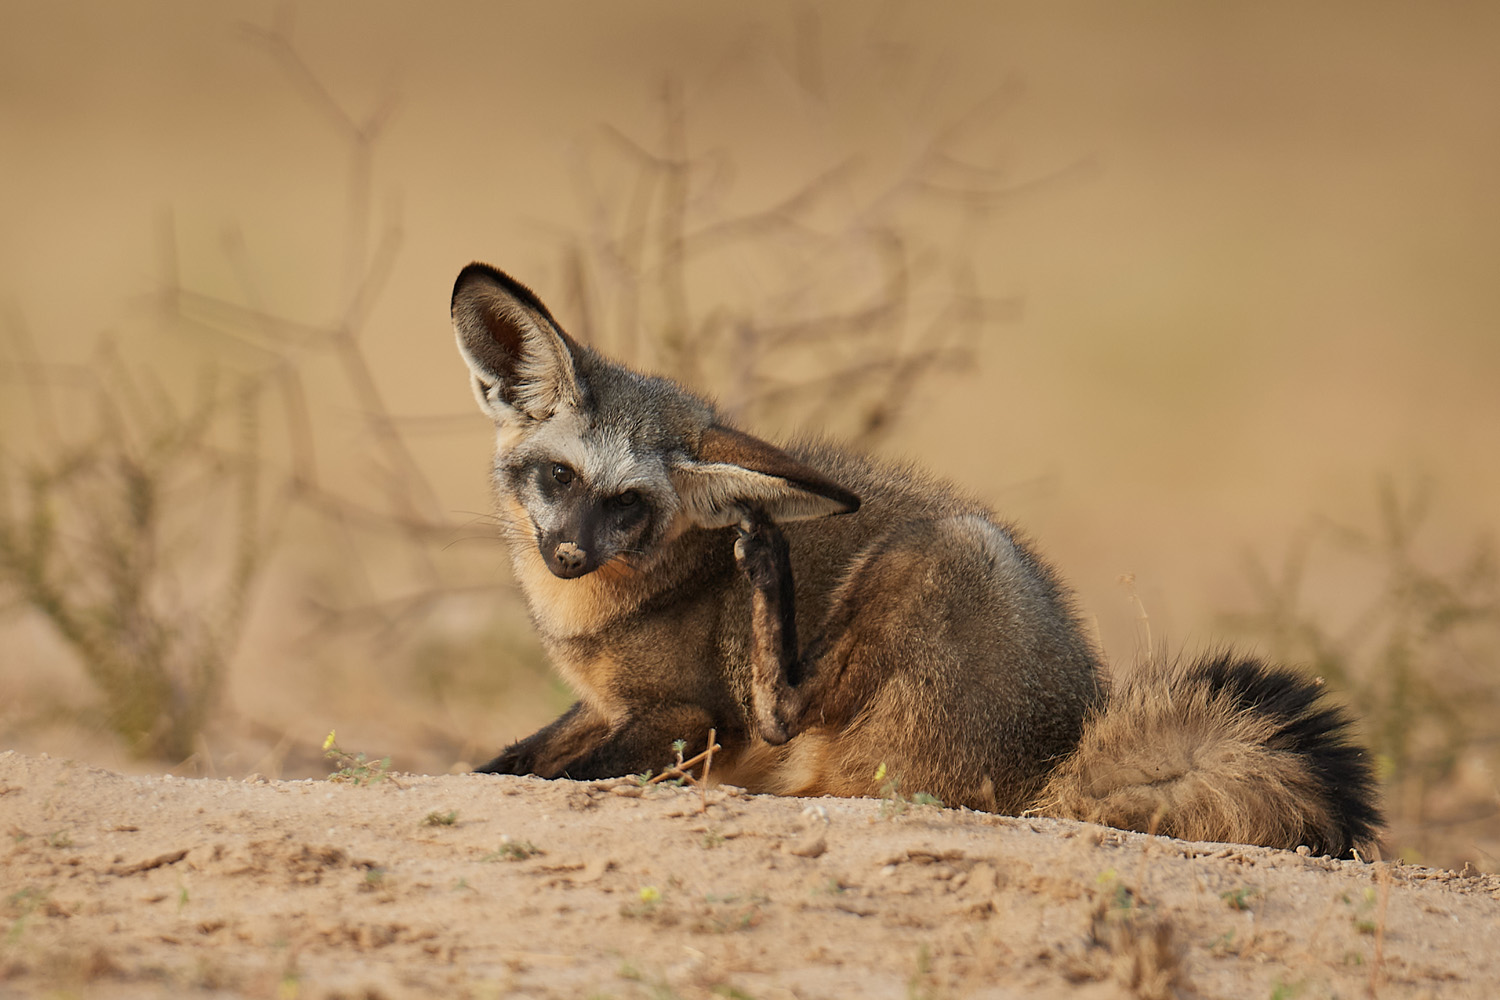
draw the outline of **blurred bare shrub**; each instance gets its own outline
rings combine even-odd
[[[257,580],[266,572],[293,508],[311,514],[313,536],[326,544],[300,567],[326,584],[368,581],[370,566],[396,554],[404,581],[401,610],[367,601],[347,617],[388,626],[462,589],[441,573],[432,552],[455,534],[380,389],[380,381],[361,343],[371,313],[391,274],[401,236],[396,219],[376,228],[370,180],[377,145],[394,103],[388,99],[366,115],[351,114],[332,97],[290,42],[292,8],[286,7],[271,28],[245,27],[247,39],[267,52],[307,106],[343,140],[348,149],[346,224],[339,257],[330,263],[327,283],[340,296],[334,319],[316,324],[282,314],[264,298],[256,270],[235,230],[225,233],[224,252],[242,287],[240,298],[204,293],[183,285],[173,219],[163,220],[163,278],[153,326],[194,336],[190,352],[204,360],[196,399],[184,407],[185,386],[160,383],[162,364],[128,363],[108,344],[93,365],[69,370],[47,365],[15,321],[5,380],[27,391],[26,435],[10,433],[0,458],[0,585],[12,609],[39,613],[72,650],[103,699],[107,723],[137,755],[180,762],[193,754],[218,703]],[[314,409],[303,384],[306,361],[312,356],[330,357],[362,420],[360,467],[375,473],[376,487],[351,490],[321,471]],[[270,440],[262,441],[262,407],[274,396]],[[309,604],[334,619],[346,613],[326,598]]]
[[[877,168],[857,152],[830,153],[830,162],[768,204],[743,208],[733,195],[739,154],[765,144],[759,136],[745,136],[743,149],[693,147],[688,95],[680,82],[668,81],[659,93],[659,134],[644,140],[608,124],[578,154],[575,186],[588,221],[582,232],[562,234],[561,282],[574,332],[615,358],[718,393],[720,407],[747,424],[823,428],[862,446],[871,446],[898,427],[935,377],[973,369],[980,338],[995,324],[1019,313],[1017,299],[987,297],[974,267],[973,248],[1003,205],[1038,188],[1076,175],[1090,165],[1076,163],[1045,177],[1015,181],[1005,166],[964,155],[971,149],[991,144],[1003,111],[1020,95],[1019,85],[1006,85],[956,120],[923,126],[919,117],[904,122],[915,133],[898,163]],[[806,64],[821,57],[815,36],[797,43],[805,104],[822,104],[825,73]]]
[[[592,227],[564,240],[569,314],[582,318],[581,335],[614,357],[694,385],[719,390],[724,409],[750,424],[791,411],[807,424],[837,426],[864,444],[895,428],[924,378],[973,364],[975,339],[989,316],[1007,306],[981,301],[967,260],[920,256],[895,218],[896,203],[923,190],[926,161],[828,226],[815,221],[825,203],[846,201],[854,160],[838,164],[773,205],[745,214],[722,214],[716,193],[730,182],[729,153],[691,155],[681,89],[673,83],[662,94],[663,136],[654,144],[639,143],[612,126],[603,130],[601,171],[627,178],[619,194],[600,195],[614,186],[591,176],[582,181]],[[776,262],[751,302],[722,293],[704,308],[704,271],[746,257]],[[912,333],[913,302],[932,284],[943,298],[925,329]]]
[[[239,296],[206,293],[182,285],[174,244],[170,246],[162,300],[171,324],[199,332],[212,342],[248,351],[256,378],[273,380],[287,390],[288,467],[284,473],[300,503],[322,520],[329,564],[322,590],[335,578],[352,585],[361,598],[357,608],[340,607],[320,596],[309,605],[323,614],[323,623],[389,627],[425,612],[454,589],[432,552],[452,539],[457,526],[442,509],[436,493],[420,465],[402,420],[391,409],[364,343],[375,304],[388,285],[403,240],[399,216],[392,210],[379,217],[373,204],[372,177],[379,145],[397,102],[389,94],[365,114],[355,113],[335,98],[292,41],[293,7],[283,6],[271,26],[241,25],[246,42],[266,52],[308,111],[317,116],[344,145],[348,164],[344,178],[346,201],[343,236],[324,283],[336,296],[332,319],[311,321],[283,312],[266,292],[257,267],[235,231],[227,232],[223,247],[239,285]],[[347,399],[360,419],[355,445],[340,456],[365,474],[354,489],[327,474],[319,457],[320,435],[313,404],[303,389],[312,363],[332,359],[335,379],[318,379],[318,394]],[[377,596],[369,583],[378,563],[394,555],[401,566],[403,596],[390,603]]]
[[[1500,811],[1500,795],[1495,780],[1500,764],[1500,566],[1492,540],[1475,539],[1462,558],[1443,568],[1422,534],[1432,512],[1432,489],[1427,483],[1404,492],[1384,481],[1377,490],[1378,520],[1372,528],[1358,528],[1320,519],[1311,523],[1294,542],[1278,574],[1252,558],[1247,572],[1259,605],[1249,612],[1228,616],[1229,625],[1267,641],[1278,659],[1305,664],[1338,688],[1356,709],[1377,754],[1385,785],[1392,846],[1429,855],[1448,829],[1461,842],[1475,826],[1492,826]],[[1301,596],[1307,576],[1342,562],[1341,591],[1364,601],[1351,618],[1335,626],[1327,609],[1303,607]],[[1451,865],[1467,859],[1494,869],[1500,858],[1479,859],[1472,843],[1453,849],[1464,855],[1434,859]]]
[[[12,324],[11,356],[3,360],[4,382],[28,393],[31,406],[24,439],[10,420],[0,449],[0,594],[8,611],[29,610],[40,615],[72,650],[102,696],[104,719],[136,755],[181,760],[194,753],[198,736],[218,701],[228,662],[242,629],[252,588],[265,567],[277,518],[262,511],[259,454],[261,384],[240,380],[224,387],[209,369],[191,405],[184,408],[106,345],[87,369],[61,370],[42,365],[18,324]]]

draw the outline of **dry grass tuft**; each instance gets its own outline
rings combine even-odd
[[[1182,949],[1176,940],[1172,922],[1153,905],[1145,902],[1131,889],[1116,878],[1106,877],[1096,891],[1096,900],[1091,912],[1086,948],[1073,958],[1066,971],[1070,978],[1077,980],[1112,980],[1141,1000],[1173,1000],[1183,986]]]

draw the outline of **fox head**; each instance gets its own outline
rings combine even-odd
[[[459,348],[470,369],[475,398],[497,427],[495,481],[502,503],[502,519],[518,544],[528,535],[553,574],[564,579],[578,578],[614,561],[639,564],[650,560],[667,538],[686,528],[715,529],[737,523],[753,508],[780,522],[853,512],[860,504],[858,497],[775,446],[725,425],[710,404],[667,379],[643,375],[609,361],[567,335],[531,290],[488,265],[474,263],[462,270],[454,287],[451,310]]]

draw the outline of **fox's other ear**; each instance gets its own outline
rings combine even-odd
[[[544,305],[528,288],[501,272],[480,262],[465,267],[456,280],[451,301],[451,315],[460,350],[472,373],[476,397],[482,410],[499,422],[518,415],[537,420],[545,419],[561,408],[578,406],[580,395],[573,354],[576,345],[562,332]]]
[[[747,505],[761,508],[773,521],[784,522],[848,513],[859,509],[860,499],[822,474],[761,439],[716,424],[704,432],[697,459],[675,465],[670,473],[688,516],[701,527],[718,528],[739,522]]]

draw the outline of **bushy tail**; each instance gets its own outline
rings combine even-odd
[[[1176,664],[1137,671],[1112,690],[1106,709],[1087,722],[1078,749],[1055,769],[1037,804],[1036,812],[1192,840],[1243,843],[1290,849],[1300,845],[1335,856],[1371,849],[1381,820],[1370,757],[1349,739],[1350,719],[1342,709],[1325,703],[1320,683],[1291,670],[1270,667],[1255,659],[1216,653],[1188,665]]]

